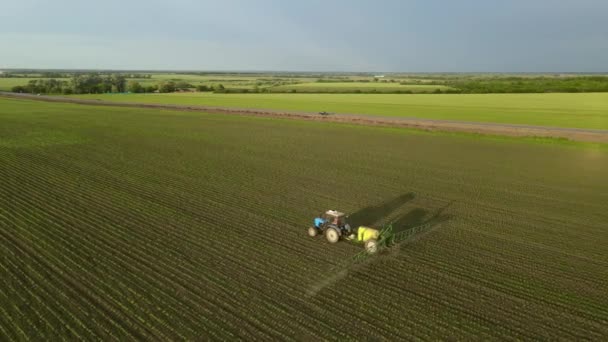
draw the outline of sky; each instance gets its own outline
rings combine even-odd
[[[608,72],[608,0],[303,0],[105,0],[97,1],[75,0],[0,0],[0,68],[110,69],[137,70],[195,70],[407,72]]]

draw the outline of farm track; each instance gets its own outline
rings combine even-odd
[[[117,102],[101,100],[93,100],[55,96],[38,96],[30,94],[19,94],[0,91],[0,96],[11,98],[17,98],[41,101],[78,104],[85,105],[108,106],[134,108],[141,108],[162,109],[238,115],[272,117],[315,121],[344,123],[364,125],[415,128],[424,130],[435,131],[475,133],[504,136],[535,137],[564,138],[575,141],[602,143],[608,143],[608,130],[559,127],[525,125],[515,124],[475,122],[402,117],[393,117],[359,114],[336,113],[324,116],[317,113],[279,110],[224,107],[170,104],[155,104],[135,102]]]
[[[42,102],[12,101],[20,105],[12,112],[0,110],[0,164],[0,339],[16,340],[131,339],[397,340],[425,339],[600,340],[606,339],[608,259],[604,247],[608,243],[605,174],[608,158],[583,151],[524,144],[507,144],[439,136],[392,134],[378,130],[353,131],[351,127],[312,125],[305,130],[286,120],[236,120],[218,116],[179,116],[125,109],[103,112],[103,120],[93,120],[77,105],[48,110]],[[343,209],[371,226],[391,221],[402,230],[430,221],[431,229],[376,257],[354,264],[348,262],[362,247],[345,243],[329,246],[322,238],[310,239],[304,233],[312,215],[325,208]],[[53,138],[68,130],[87,138],[64,144]],[[36,145],[26,140],[30,131],[36,132]]]

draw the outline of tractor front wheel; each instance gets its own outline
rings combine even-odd
[[[376,239],[371,239],[367,241],[366,240],[364,247],[365,245],[365,249],[368,254],[375,254],[378,250],[378,243]]]
[[[338,242],[340,236],[338,230],[334,228],[329,228],[325,231],[325,235],[328,242],[333,244]]]
[[[308,230],[308,235],[312,237],[314,237],[318,235],[318,231],[317,228],[313,227],[309,227]]]

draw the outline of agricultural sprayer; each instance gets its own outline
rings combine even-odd
[[[364,245],[364,251],[354,256],[353,260],[360,260],[365,258],[370,255],[404,241],[408,238],[432,227],[433,222],[427,222],[424,224],[400,230],[399,232],[394,232],[392,223],[384,225],[382,229],[376,229],[364,226],[360,226],[354,230],[345,220],[349,217],[341,212],[333,210],[329,210],[314,219],[314,225],[308,228],[308,235],[314,237],[321,234],[325,235],[326,240],[333,244],[343,239],[355,243]]]
[[[392,230],[392,225],[388,225],[380,230],[364,226],[360,226],[354,229],[346,222],[347,217],[344,213],[334,210],[329,210],[314,219],[314,225],[308,228],[308,235],[312,237],[323,234],[329,243],[336,243],[342,239],[363,245],[367,254],[373,254],[384,248],[389,247],[394,241],[394,234]]]

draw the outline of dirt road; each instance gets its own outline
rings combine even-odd
[[[440,120],[399,117],[386,117],[358,114],[339,114],[321,115],[317,113],[261,109],[202,106],[167,104],[156,104],[94,100],[55,96],[49,96],[0,92],[0,96],[14,98],[52,102],[70,103],[86,105],[165,109],[183,111],[191,111],[240,115],[274,117],[356,124],[414,128],[426,130],[461,132],[508,136],[527,136],[565,138],[576,141],[608,143],[608,130],[568,128],[507,124]]]

